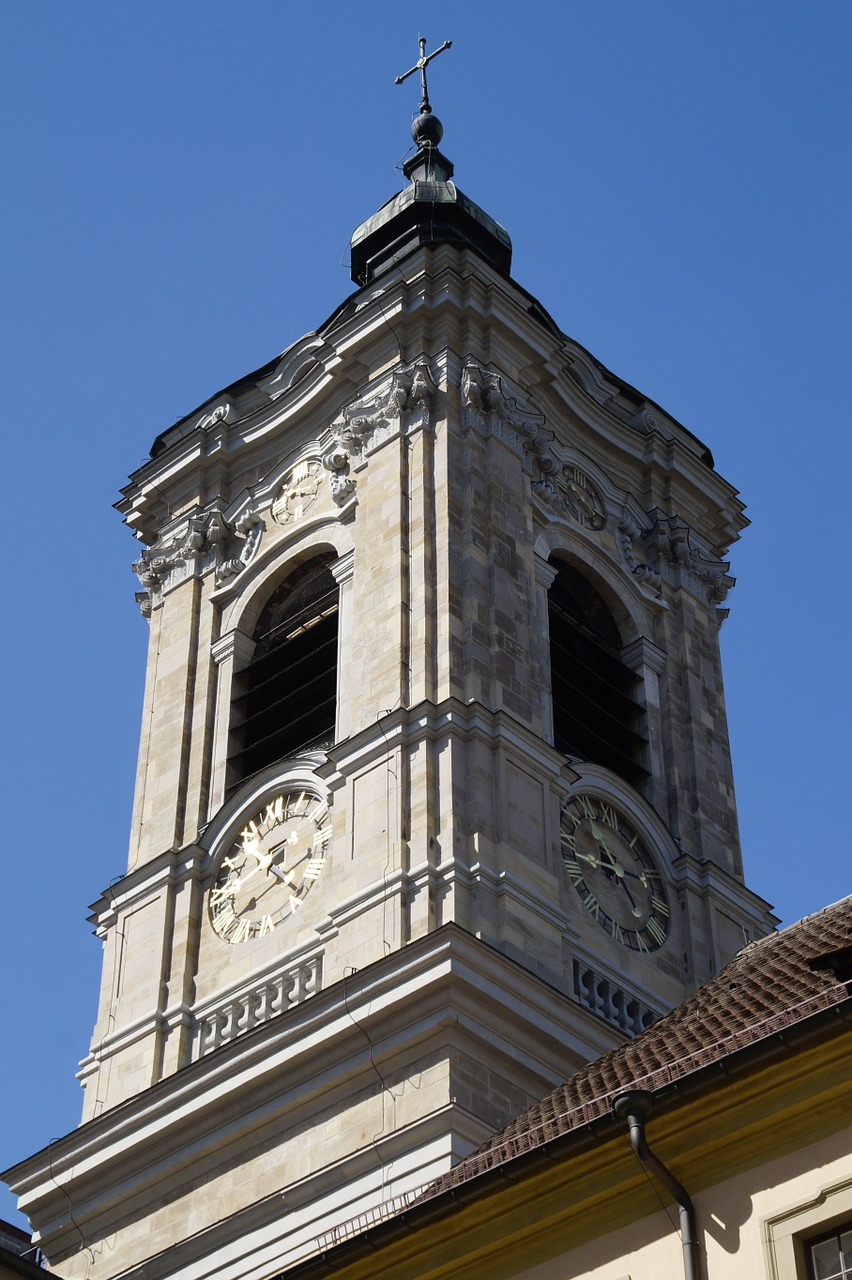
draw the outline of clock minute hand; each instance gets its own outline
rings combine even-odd
[[[626,894],[631,906],[631,914],[638,919],[643,915],[633,896],[626,881],[626,876],[630,874],[611,853],[605,843],[600,828],[596,823],[592,822],[591,827],[593,835],[598,842],[602,851],[610,861],[610,868]]]
[[[641,918],[642,912],[635,901],[627,884],[625,878],[621,877],[619,881],[626,894],[631,905],[631,911],[635,918]]]

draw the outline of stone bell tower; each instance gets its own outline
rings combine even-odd
[[[324,324],[160,434],[117,505],[143,547],[136,566],[151,637],[128,871],[92,907],[105,958],[98,1021],[80,1075],[86,1094],[81,1128],[8,1172],[53,1269],[68,1277],[274,1276],[345,1222],[427,1182],[584,1062],[648,1025],[773,922],[766,905],[743,885],[717,636],[729,580],[724,555],[744,524],[741,505],[701,441],[563,334],[542,306],[512,279],[509,235],[457,188],[425,90],[426,47],[420,43],[421,103],[405,187],[352,235],[353,293]]]

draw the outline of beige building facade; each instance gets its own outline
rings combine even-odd
[[[511,276],[508,234],[457,189],[429,114],[419,117],[407,186],[352,236],[354,292],[322,326],[158,436],[117,506],[143,547],[136,566],[151,637],[127,874],[92,906],[105,957],[98,1019],[80,1076],[85,1095],[81,1128],[8,1173],[52,1268],[67,1277],[269,1277],[311,1255],[326,1232],[432,1182],[577,1069],[649,1028],[774,922],[767,905],[743,883],[717,635],[730,583],[726,552],[745,524],[742,505],[701,441],[567,337]]]

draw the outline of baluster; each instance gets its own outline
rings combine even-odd
[[[616,1025],[621,1029],[626,1031],[630,1028],[625,1008],[626,1000],[624,992],[619,989],[614,988],[612,994],[613,1019]]]
[[[297,970],[291,969],[282,976],[282,1004],[284,1008],[288,1008],[298,1000],[297,985]]]
[[[220,1044],[227,1040],[231,1039],[237,1032],[237,1021],[240,1010],[238,1005],[234,1002],[230,1002],[222,1008],[220,1015],[220,1038],[218,1042]]]

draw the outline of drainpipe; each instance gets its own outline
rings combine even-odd
[[[645,1135],[645,1123],[651,1108],[652,1098],[650,1093],[639,1089],[621,1094],[615,1099],[612,1109],[618,1120],[628,1124],[630,1141],[634,1152],[641,1163],[648,1168],[672,1195],[679,1207],[680,1225],[683,1252],[685,1280],[700,1280],[699,1267],[699,1248],[693,1204],[685,1189],[648,1147]]]

